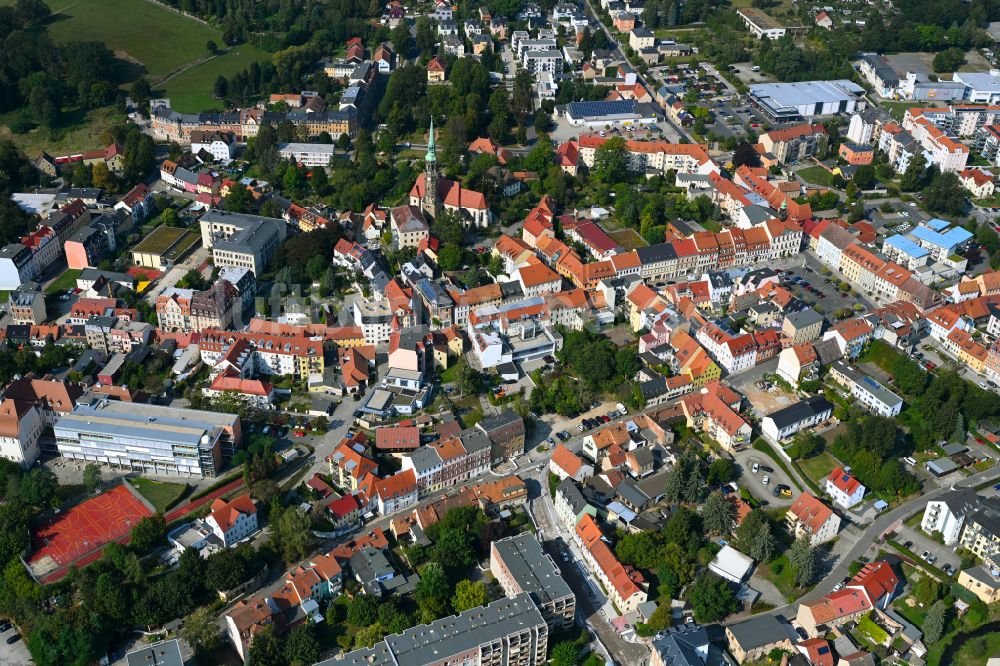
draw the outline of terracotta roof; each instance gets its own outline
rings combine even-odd
[[[793,502],[788,511],[793,514],[802,526],[812,533],[816,534],[833,514],[831,509],[818,499],[807,492],[803,492],[801,496]]]
[[[883,597],[892,596],[900,582],[898,577],[890,564],[883,560],[866,563],[860,571],[852,578],[847,587],[861,587],[868,596],[869,600],[873,605],[878,604]]]
[[[862,485],[858,480],[851,475],[847,473],[840,467],[835,467],[826,480],[832,483],[838,489],[850,496],[852,496]]]
[[[376,482],[374,488],[374,494],[381,498],[383,501],[403,497],[417,492],[417,486],[414,471],[411,469],[393,475]]]
[[[480,192],[463,187],[459,182],[444,178],[439,178],[437,185],[439,202],[450,207],[482,210],[489,209],[484,195]],[[426,174],[421,172],[410,192],[410,196],[422,198],[425,190]]]
[[[818,600],[810,602],[802,602],[802,605],[809,609],[816,624],[826,624],[847,616],[867,610],[872,608],[866,595],[861,591],[849,587],[825,596]]]
[[[211,506],[211,516],[223,532],[228,532],[235,524],[241,515],[256,515],[257,509],[248,493],[235,497],[229,502],[221,498],[216,499]]]
[[[570,476],[575,478],[584,464],[581,458],[559,443],[553,451],[550,457],[551,461],[554,463]]]
[[[420,431],[418,427],[412,426],[388,426],[377,428],[375,432],[376,436],[376,449],[389,449],[393,450],[406,449],[417,449],[420,445]]]

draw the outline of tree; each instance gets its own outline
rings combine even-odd
[[[146,553],[152,546],[156,544],[164,538],[166,533],[166,526],[164,518],[161,513],[156,513],[155,515],[142,518],[131,531],[130,544],[138,553]]]
[[[914,585],[914,595],[918,601],[925,606],[929,606],[939,599],[942,595],[943,587],[940,582],[930,576],[921,576]]]
[[[727,483],[736,479],[738,475],[736,471],[736,466],[734,462],[727,458],[717,458],[708,466],[706,476],[706,483],[712,486],[721,485]]]
[[[354,639],[354,648],[357,649],[371,647],[384,638],[386,632],[380,623],[376,622],[377,623],[364,627],[357,632]]]
[[[274,632],[274,625],[268,625],[260,632],[254,635],[249,648],[245,662],[245,666],[285,666],[285,661],[282,652],[280,643]]]
[[[736,506],[717,490],[708,495],[702,509],[702,518],[706,531],[723,536],[730,534],[734,526],[736,515]]]
[[[111,172],[105,162],[101,161],[94,164],[92,171],[92,181],[94,186],[103,190],[108,193],[113,193],[117,191],[118,185],[116,177]]]
[[[754,559],[760,561],[769,560],[774,548],[774,539],[771,533],[771,526],[765,514],[759,509],[754,509],[744,519],[736,531],[734,537],[734,544],[736,548],[749,555]]]
[[[944,633],[946,628],[947,614],[947,607],[943,600],[938,600],[929,609],[925,617],[923,626],[924,638],[928,644],[933,644],[940,640]]]
[[[429,562],[420,571],[420,578],[415,590],[415,597],[421,612],[421,622],[426,623],[431,622],[447,614],[449,606],[450,586],[443,566],[437,562]]]
[[[453,271],[461,268],[463,259],[463,252],[461,248],[456,245],[449,244],[444,246],[440,251],[438,257],[438,265],[442,271]]]
[[[924,179],[924,175],[927,165],[926,159],[922,152],[918,151],[916,155],[912,158],[900,180],[900,187],[903,191],[912,192],[921,188]]]
[[[789,561],[794,573],[794,578],[796,586],[803,588],[811,583],[815,572],[815,552],[808,536],[803,535],[796,539],[789,550]]]
[[[486,586],[481,582],[473,582],[467,579],[463,579],[458,582],[451,602],[454,612],[459,613],[474,608],[486,605],[488,602],[488,595]]]
[[[956,72],[966,61],[965,56],[965,52],[962,48],[953,47],[940,52],[935,55],[932,64],[934,72],[942,73],[947,72]]]
[[[609,139],[596,149],[592,173],[598,179],[608,184],[614,184],[623,181],[627,175],[628,155],[625,139],[618,135]]]
[[[203,606],[192,613],[185,620],[181,632],[182,637],[193,647],[196,653],[204,654],[209,652],[219,645],[220,638],[220,630],[217,617],[210,606]]]
[[[276,550],[281,553],[286,561],[291,562],[305,558],[311,550],[313,541],[309,517],[296,507],[288,507],[281,511],[279,515],[272,525],[272,542]]]
[[[737,603],[732,589],[727,581],[713,574],[704,573],[696,577],[688,593],[688,600],[691,605],[695,619],[701,623],[715,622],[721,620],[737,610]]]
[[[817,455],[822,452],[825,446],[825,440],[820,436],[811,431],[807,432],[804,431],[795,436],[793,445],[794,457],[801,459],[809,458]]]
[[[951,435],[951,441],[960,444],[966,440],[966,431],[964,418],[960,412],[956,416],[956,420],[954,429]]]
[[[352,598],[348,606],[347,615],[347,621],[354,626],[361,627],[369,625],[375,622],[379,605],[375,598],[366,594],[359,594]]]
[[[89,493],[92,493],[100,487],[102,480],[100,467],[94,463],[89,463],[84,467],[83,478],[83,483]]]
[[[222,100],[227,97],[229,92],[228,81],[223,75],[219,75],[216,80],[213,86],[213,98]]]
[[[759,167],[761,164],[760,156],[755,147],[750,142],[743,142],[738,145],[734,151],[732,159],[733,168],[735,169],[741,166]]]
[[[208,53],[214,56],[218,53],[218,45],[214,41],[210,40],[206,42],[206,49]]]
[[[579,663],[579,648],[573,641],[563,641],[556,644],[552,651],[550,662],[551,666],[574,666]]]
[[[285,641],[284,654],[289,666],[311,666],[320,660],[321,648],[315,633],[315,626],[310,622],[297,625],[293,628]]]

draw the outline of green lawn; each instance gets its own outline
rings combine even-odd
[[[68,125],[55,130],[35,129],[25,134],[12,134],[8,128],[20,112],[16,111],[0,116],[0,138],[8,138],[29,157],[36,157],[43,149],[53,155],[60,155],[105,147],[100,137],[105,131],[114,125],[125,121],[125,115],[116,113],[111,106],[92,110],[84,114],[64,113]]]
[[[794,574],[787,555],[784,553],[771,562],[758,564],[757,573],[774,584],[787,600],[793,601],[809,591],[798,588],[794,585]],[[776,567],[778,572],[773,571],[772,567]]]
[[[797,461],[798,466],[806,476],[813,480],[822,488],[822,482],[839,463],[829,452],[823,451],[819,455]]]
[[[52,6],[56,9],[48,31],[56,42],[95,40],[103,42],[120,56],[144,65],[148,75],[154,80],[187,63],[207,55],[206,44],[210,40],[222,45],[221,32],[197,21],[177,14],[146,0],[77,0]]]
[[[179,500],[187,490],[187,484],[161,482],[140,477],[129,479],[129,483],[148,501],[152,504],[157,512],[164,512]]]
[[[51,282],[45,290],[45,293],[50,294],[60,291],[70,289],[76,287],[76,281],[82,270],[80,269],[66,269],[61,275]]]
[[[804,180],[812,184],[825,187],[832,187],[833,179],[833,175],[823,167],[817,165],[799,169],[796,173]]]
[[[270,59],[270,53],[245,43],[234,47],[224,54],[194,66],[178,75],[165,80],[162,86],[165,96],[170,98],[172,107],[180,112],[194,113],[221,106],[221,102],[212,97],[214,83],[220,75],[229,77],[246,68],[254,61],[264,61]]]
[[[923,107],[928,105],[923,101],[914,101],[910,102],[904,101],[883,101],[879,105],[886,109],[894,120],[901,121],[903,118],[907,109],[913,107]]]
[[[648,242],[637,232],[633,229],[629,228],[625,228],[608,232],[609,237],[626,250],[631,250],[648,246]]]

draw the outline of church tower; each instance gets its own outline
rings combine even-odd
[[[421,209],[428,215],[434,218],[438,217],[440,206],[438,195],[438,181],[439,177],[436,157],[435,134],[433,116],[430,121],[429,140],[425,158],[424,191],[421,201]]]

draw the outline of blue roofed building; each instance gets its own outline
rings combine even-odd
[[[930,258],[930,252],[913,240],[904,235],[896,234],[885,239],[882,250],[888,260],[893,261],[910,270],[926,265]]]
[[[918,225],[909,235],[917,244],[929,251],[933,261],[944,261],[964,247],[974,235],[970,232],[958,226],[948,228],[948,223],[941,220],[935,219],[926,224]]]

